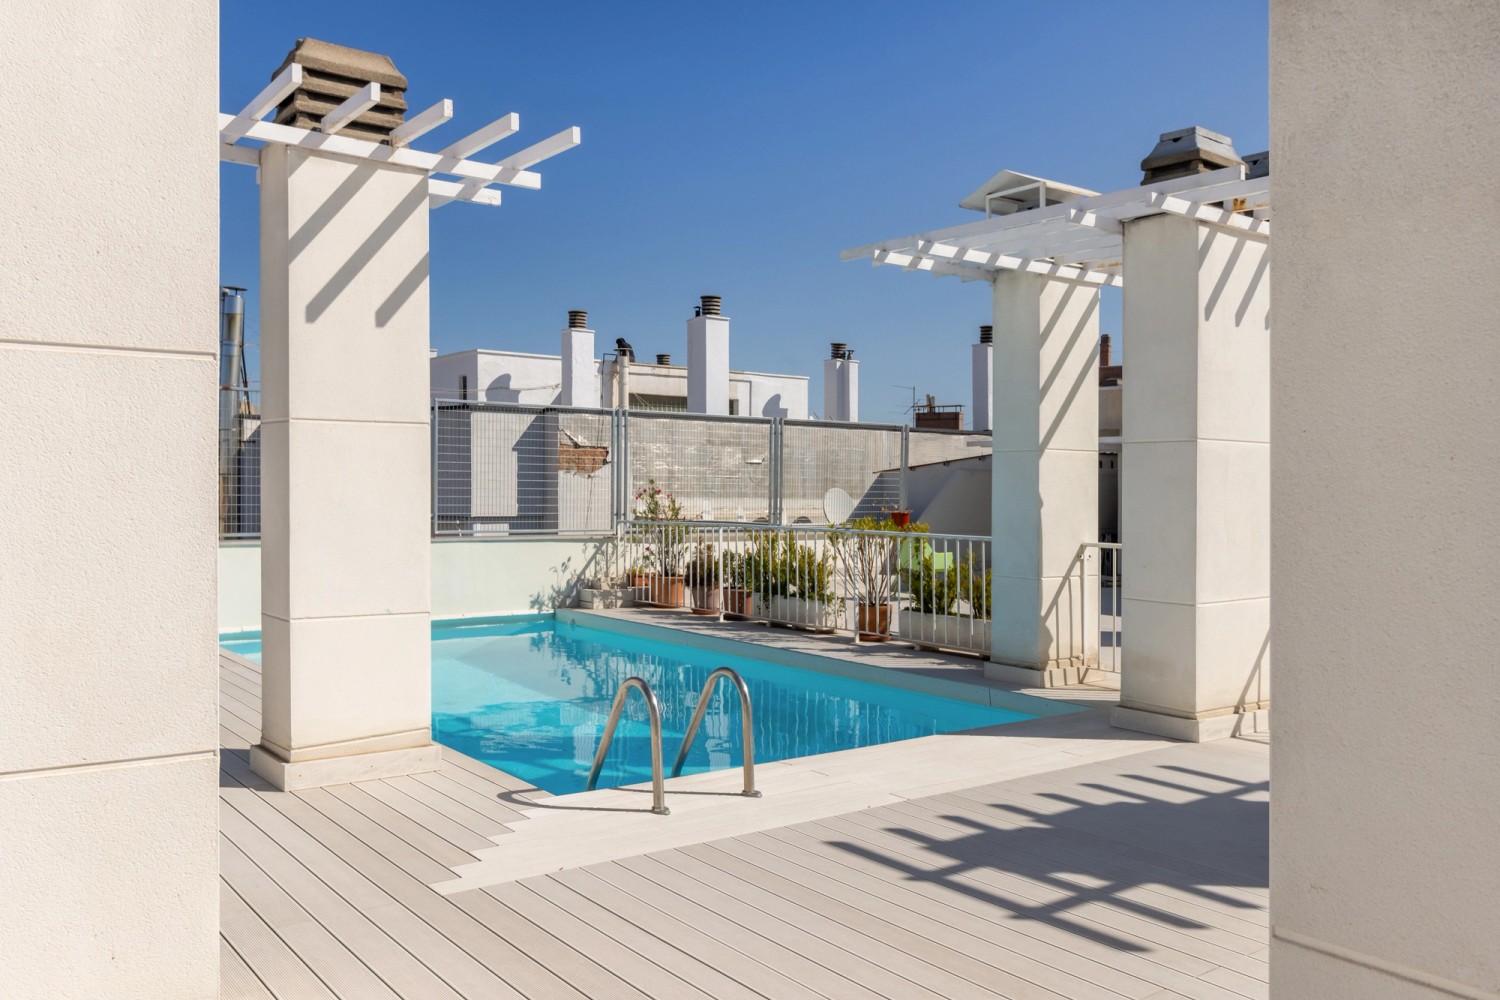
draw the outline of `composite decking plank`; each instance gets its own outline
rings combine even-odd
[[[427,772],[409,776],[414,780],[468,808],[478,812],[503,828],[526,820],[526,816],[515,808],[506,804],[493,795],[478,792],[464,784],[454,780],[441,772]]]
[[[247,750],[254,742],[258,742],[259,737],[258,733],[254,741],[250,740],[227,728],[220,723],[220,740],[221,748],[228,750]]]
[[[955,931],[981,943],[973,948],[983,953],[982,943],[991,941],[1016,949],[1027,949],[1051,963],[1109,983],[1116,972],[1163,986],[1199,1000],[1234,1000],[1234,994],[1197,978],[1215,968],[1211,962],[1158,949],[1139,939],[1082,921],[1075,927],[1040,920],[1008,920],[1004,909],[977,895],[934,882],[910,879],[894,882],[887,867],[847,853],[805,834],[784,830],[750,835],[714,845],[716,849],[737,852],[745,848],[755,853],[744,857],[769,871],[792,870],[801,881],[852,905],[881,910],[894,905],[891,920],[906,919],[908,926],[927,928],[932,940],[955,942]],[[1031,938],[1035,945],[1018,939]]]
[[[718,1000],[691,983],[644,959],[637,953],[518,882],[484,890],[513,911],[553,937],[570,945],[653,999],[670,998],[674,1000]]]
[[[1262,966],[1249,958],[1250,941],[1212,928],[1169,925],[1170,914],[1147,917],[1106,898],[1050,904],[1013,904],[1010,908],[1065,924],[1096,925],[1105,935],[1134,937],[1164,962],[1176,955],[1196,957],[1217,966],[1239,969],[1251,975]],[[867,847],[869,854],[886,854],[892,867],[911,873],[929,869],[943,872],[943,883],[987,899],[1003,899],[1007,893],[1023,894],[1050,888],[1034,884],[1036,889],[1027,889],[1028,880],[1009,873],[970,864],[954,864],[952,858],[929,852],[908,840],[854,823],[851,817],[838,817],[816,823]]]
[[[829,895],[813,883],[818,880],[788,878],[792,865],[779,866],[780,871],[758,866],[744,856],[749,850],[732,840],[686,847],[679,853],[738,880],[740,896],[800,926],[809,924],[820,925],[819,936],[828,935],[827,923],[839,925],[833,932],[851,948],[871,951],[865,958],[898,974],[931,985],[947,998],[991,996],[997,968],[1005,976],[1008,952],[984,938],[974,938],[881,899],[863,899],[858,906],[849,900],[859,898],[846,887]],[[968,943],[971,947],[955,948],[939,939],[946,937],[952,943]],[[990,956],[1000,963],[988,962],[983,956]]]
[[[291,948],[288,944],[266,925],[228,883],[220,879],[220,920],[221,934],[268,988],[276,1000],[340,1000],[333,992]]]
[[[737,839],[698,847],[691,851],[736,874],[792,898],[805,900],[808,907],[863,928],[875,939],[978,985],[992,987],[998,977],[1015,982],[1015,989],[1040,986],[1069,997],[1142,997],[1158,990],[1159,985],[1091,961],[1010,928],[964,918],[931,905],[914,907],[911,894],[894,893],[891,886],[875,883],[861,887],[841,882],[816,868],[799,872],[794,863],[778,864],[774,857]]]
[[[758,1000],[762,995],[710,965],[655,936],[635,922],[628,920],[548,876],[539,876],[517,883],[641,956],[645,960],[673,974],[683,981],[695,983],[717,1000]]]
[[[465,864],[474,862],[473,851],[496,847],[495,842],[406,793],[397,785],[387,779],[360,782],[358,786],[360,790],[375,798],[466,853]]]
[[[461,802],[411,775],[383,779],[386,784],[469,829],[480,836],[487,838],[509,831],[504,822],[494,819],[466,803]]]
[[[1109,863],[1081,852],[1060,849],[1050,830],[1043,836],[1031,838],[1021,845],[1014,837],[992,849],[975,846],[974,852],[1003,859],[1007,870],[1044,873],[1062,883],[1077,885],[1081,891],[1094,888],[1089,881],[1103,880],[1120,884],[1114,895],[1160,909],[1170,908],[1176,914],[1236,933],[1258,942],[1265,941],[1269,919],[1266,907],[1226,894],[1217,885],[1189,890],[1174,884],[1182,876],[1147,864]],[[929,830],[936,841],[976,835],[976,830],[951,806],[937,811],[912,802],[887,807],[896,817],[895,822]],[[1025,830],[1023,825],[999,828],[1006,831]]]
[[[681,916],[725,946],[738,951],[755,961],[781,969],[809,989],[827,998],[871,998],[879,995],[776,941],[750,933],[718,909],[703,905],[675,892],[671,888],[616,861],[591,866],[586,870],[659,910]],[[733,909],[731,900],[720,898],[722,909]]]
[[[680,914],[656,908],[601,878],[591,869],[572,869],[547,876],[582,897],[608,909],[624,922],[642,929],[666,944],[715,968],[725,975],[768,998],[779,1000],[816,1000],[820,995],[777,968],[756,960],[710,936]]]
[[[441,746],[441,753],[445,763],[467,771],[489,782],[495,783],[510,791],[529,795],[533,793],[549,798],[549,794],[537,788],[529,782],[483,763],[449,747]]]
[[[232,947],[226,938],[220,935],[219,1000],[275,1000],[274,996],[261,980]]]
[[[298,792],[297,797],[341,827],[395,866],[426,885],[453,878],[454,874],[449,867],[435,860],[387,828],[381,825],[323,788],[315,788]]]
[[[235,734],[237,738],[251,745],[258,743],[260,738],[260,731],[258,726],[251,725],[228,710],[221,707],[219,711],[219,721],[221,728],[226,729]]]
[[[401,922],[387,930],[365,915],[390,899],[370,884],[368,893],[351,893],[350,880],[337,878],[347,896],[325,882],[284,845],[286,830],[253,805],[254,793],[246,791],[240,802],[278,833],[275,837],[227,801],[221,813],[221,830],[287,893],[316,918],[314,923],[289,928],[285,933],[294,936],[299,929],[316,928],[327,932],[371,970],[396,996],[423,996],[455,1000],[461,995],[409,950],[423,945],[410,923]],[[353,895],[360,896],[360,903],[348,898]]]
[[[219,673],[221,684],[221,690],[225,687],[233,687],[239,692],[239,696],[247,700],[248,704],[259,706],[261,699],[261,682],[259,677],[247,677],[245,672],[233,668],[221,660]]]
[[[221,710],[229,712],[259,732],[261,728],[262,717],[259,709],[250,706],[235,697],[229,692],[221,687],[219,695],[219,703]]]
[[[262,921],[339,997],[395,998],[396,994],[364,963],[340,942],[263,870],[242,852],[236,844],[221,835],[221,869],[226,880]]]
[[[369,818],[372,822],[389,831],[446,868],[474,862],[474,856],[368,792],[367,788],[373,782],[363,782],[356,784],[334,785],[324,788],[328,794]]]
[[[497,780],[468,767],[462,766],[455,761],[455,752],[444,748],[443,765],[438,773],[478,793],[502,803],[519,812],[523,811],[534,805],[534,798],[539,791],[528,785],[517,786],[517,781]],[[503,779],[509,777],[484,764],[472,761],[470,763]]]
[[[474,918],[544,965],[577,991],[587,997],[645,998],[646,995],[566,942],[551,935],[483,890],[471,890],[447,897]]]
[[[716,897],[736,901],[743,910],[753,909],[758,916],[746,918],[725,914],[758,934],[756,928],[771,925],[776,929],[766,935],[775,940],[778,933],[793,940],[793,949],[892,1000],[923,997],[939,1000],[974,995],[975,986],[936,967],[915,959],[898,947],[840,923],[823,911],[823,900],[816,909],[779,896],[755,884],[742,881],[724,869],[700,859],[686,849],[656,853],[643,859],[668,869],[686,883],[680,891],[691,891],[694,883],[700,888],[694,895],[701,903]],[[936,980],[943,981],[943,992],[936,992],[923,984]],[[651,878],[650,871],[636,869]]]

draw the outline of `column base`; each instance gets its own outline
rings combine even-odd
[[[434,771],[442,767],[441,747],[434,742],[421,746],[293,762],[287,762],[259,744],[250,747],[250,763],[254,772],[281,790],[288,791]]]
[[[1265,708],[1243,713],[1233,713],[1200,718],[1187,718],[1120,706],[1113,709],[1110,723],[1115,727],[1190,742],[1207,742],[1249,734],[1270,732],[1270,709]]]

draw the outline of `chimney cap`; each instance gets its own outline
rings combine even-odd
[[[1270,172],[1270,151],[1263,151],[1246,155],[1244,159],[1247,165],[1247,179],[1254,179],[1269,176]]]
[[[1240,165],[1244,162],[1235,151],[1229,137],[1197,125],[1160,134],[1157,144],[1140,164],[1144,174],[1142,184],[1205,172],[1224,167]]]
[[[656,364],[660,366],[670,366],[672,363],[670,354],[666,353],[658,353],[656,356]]]
[[[568,310],[568,327],[571,329],[587,329],[588,317],[588,310]]]
[[[701,309],[702,316],[721,316],[722,298],[720,295],[700,295]]]
[[[981,325],[979,328],[979,344],[991,344],[993,341],[993,325]]]
[[[842,342],[831,342],[830,347],[830,357],[834,360],[843,360],[847,355],[848,351],[847,344]]]
[[[368,83],[378,83],[381,89],[379,102],[344,127],[343,134],[375,141],[387,141],[391,131],[403,122],[407,104],[405,97],[408,81],[395,67],[389,56],[310,38],[299,38],[275,73],[294,63],[304,68],[302,84],[277,106],[275,123],[310,129],[318,129],[324,116]]]

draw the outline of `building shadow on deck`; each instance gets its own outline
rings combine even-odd
[[[1268,782],[1235,779],[1185,767],[1158,765],[1108,780],[1077,783],[1078,796],[999,783],[898,807],[909,816],[896,825],[870,823],[871,838],[829,841],[832,846],[902,873],[909,880],[934,884],[1006,911],[1013,919],[1037,921],[1124,952],[1146,952],[1155,932],[1198,932],[1211,927],[1192,915],[1204,908],[1248,916],[1265,911],[1265,905],[1226,888],[1268,889]]]

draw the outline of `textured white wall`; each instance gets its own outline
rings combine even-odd
[[[1271,141],[1275,195],[1272,435],[1272,641],[1279,662],[1272,772],[1272,995],[1279,1000],[1313,997],[1410,998],[1500,996],[1500,686],[1496,680],[1496,622],[1500,599],[1495,331],[1500,308],[1500,227],[1496,158],[1500,140],[1500,5],[1488,0],[1417,3],[1271,0]]]
[[[5,107],[6,141],[0,145],[0,304],[0,750],[0,995],[20,997],[180,998],[217,996],[216,671],[214,648],[217,332],[217,7],[188,0],[109,2],[0,3],[0,107]]]

